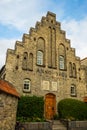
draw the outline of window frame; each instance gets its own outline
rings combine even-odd
[[[76,96],[76,86],[73,84],[72,83],[70,90],[71,97],[72,96]]]
[[[60,55],[59,58],[59,68],[60,70],[64,70],[65,69],[65,65],[64,56]]]
[[[31,88],[30,90],[31,84],[31,80],[29,79],[24,79],[23,84],[23,92],[30,92]],[[28,87],[29,88],[24,88],[24,87]]]
[[[37,52],[37,65],[43,66],[44,61],[43,57],[44,59],[44,56],[43,51],[39,50]]]

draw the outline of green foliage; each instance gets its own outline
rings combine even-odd
[[[65,99],[61,100],[58,104],[58,108],[59,118],[67,119],[72,120],[87,120],[87,104],[81,101],[74,99]]]
[[[29,120],[29,121],[33,120],[37,120],[40,121],[38,120],[43,119],[44,111],[44,102],[43,97],[38,97],[34,96],[30,97],[32,96],[22,96],[18,103],[17,118],[17,119],[22,121]]]

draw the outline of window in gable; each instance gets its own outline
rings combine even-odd
[[[41,51],[37,51],[37,65],[43,65],[43,52]]]
[[[63,70],[64,68],[64,56],[61,56],[60,54],[59,59],[59,68]]]

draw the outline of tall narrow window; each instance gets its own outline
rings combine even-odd
[[[28,79],[24,79],[23,87],[23,91],[26,92],[30,92],[30,80]]]
[[[37,65],[41,65],[45,66],[45,42],[44,38],[40,37],[39,37],[37,41],[37,62],[36,60],[37,64]]]
[[[67,69],[66,64],[66,51],[65,47],[61,42],[58,49],[60,50],[58,50],[59,60],[59,69],[66,70]]]
[[[43,65],[43,52],[41,51],[37,51],[37,65]]]
[[[71,96],[76,96],[76,86],[75,85],[71,85],[71,91],[70,89],[71,93]]]
[[[59,56],[59,65],[60,69],[64,69],[64,56]]]

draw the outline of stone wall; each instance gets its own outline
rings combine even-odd
[[[27,122],[23,123],[19,123],[21,124],[19,125],[27,130],[52,130],[52,123],[50,122]]]
[[[0,93],[0,130],[14,130],[15,129],[16,117],[17,107],[18,99],[16,97],[12,96],[9,95],[4,93]]]
[[[87,121],[69,121],[68,124],[68,130],[87,130]]]

